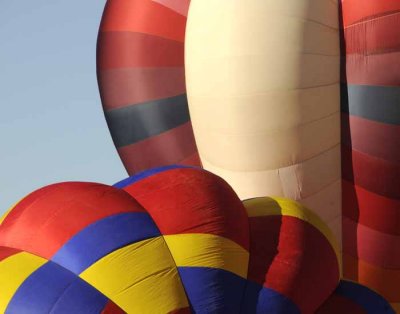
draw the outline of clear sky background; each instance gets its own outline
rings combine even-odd
[[[96,77],[96,48],[97,32],[106,0],[0,0],[0,195],[0,214],[21,198],[34,190],[47,184],[64,181],[90,181],[111,184],[127,176],[111,140],[104,117],[99,96]]]

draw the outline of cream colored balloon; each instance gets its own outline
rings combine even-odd
[[[300,201],[315,211],[333,230],[340,241],[341,234],[340,137],[340,81],[338,14],[338,3],[332,0],[192,0],[187,23],[185,50],[187,88],[190,112],[196,140],[204,168],[221,176],[230,183],[242,199],[268,195],[283,196]]]

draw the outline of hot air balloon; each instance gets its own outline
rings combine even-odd
[[[184,41],[186,18],[190,0],[108,0],[104,12],[98,37],[97,68],[99,87],[106,119],[115,145],[123,163],[129,174],[157,166],[178,163],[183,164],[200,165],[189,116],[186,93],[184,67]]]
[[[158,229],[147,212],[131,197],[124,191],[100,184],[71,182],[52,185],[33,192],[16,205],[4,219],[0,227],[0,284],[1,288],[0,309],[1,313],[103,313],[165,313],[189,307],[173,260]]]
[[[400,34],[400,2],[395,0],[379,1],[344,0],[342,4],[343,26],[343,36],[342,119],[343,207],[343,229],[344,273],[345,277],[371,287],[392,302],[395,309],[400,313],[400,169]]]
[[[69,182],[47,186],[30,194],[22,200],[5,216],[0,227],[0,311],[7,313],[219,313],[313,313],[333,292],[339,280],[339,250],[329,229],[315,215],[295,202],[283,199],[261,198],[247,201],[243,204],[226,181],[201,169],[168,167],[147,172],[121,182],[114,187],[92,183]]]
[[[340,274],[339,257],[339,247],[330,229],[313,213],[296,202],[278,198],[258,198],[245,201],[243,206],[229,185],[219,177],[200,169],[174,166],[170,166],[147,171],[117,183],[116,187],[124,189],[146,208],[165,236],[182,233],[189,239],[185,242],[182,234],[182,245],[167,241],[176,262],[184,286],[194,312],[221,313],[312,313],[321,305],[337,286]],[[221,252],[221,256],[217,258],[212,256]]]
[[[303,0],[281,1],[264,0],[244,1],[230,1],[192,0],[189,11],[185,47],[186,79],[190,113],[201,160],[204,168],[221,176],[231,185],[242,199],[270,195],[282,196],[299,201],[316,212],[331,227],[340,243],[341,233],[340,135],[340,57],[338,7],[336,0]]]

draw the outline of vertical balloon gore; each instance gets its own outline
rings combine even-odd
[[[338,9],[337,1],[327,0],[294,0],[289,2],[258,0],[250,1],[242,0],[234,1],[192,0],[189,11],[185,47],[186,79],[190,112],[196,141],[204,168],[218,174],[230,183],[241,199],[271,195],[282,196],[299,201],[317,213],[334,232],[337,239],[341,239],[340,152],[340,55]]]

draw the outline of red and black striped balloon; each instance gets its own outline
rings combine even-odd
[[[400,0],[342,0],[343,26],[343,45],[344,61],[342,93],[342,148],[344,271],[346,277],[360,282],[376,290],[393,303],[400,303],[400,115]]]
[[[184,68],[184,39],[189,0],[108,0],[104,12],[98,39],[97,63],[99,88],[106,118],[115,146],[129,174],[153,167],[177,163],[181,164],[196,165],[200,164],[196,148],[187,105]]]

